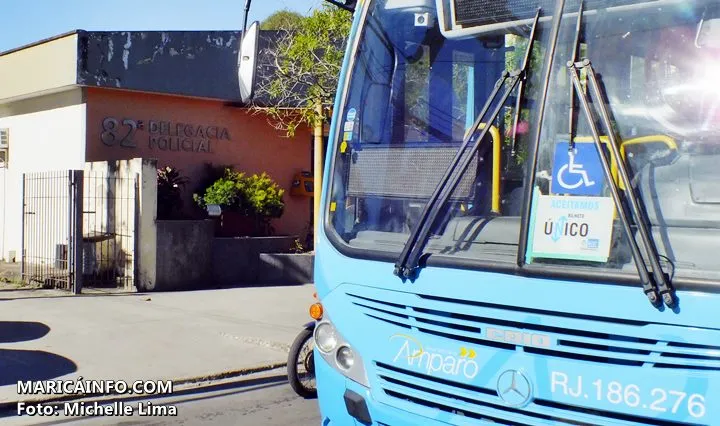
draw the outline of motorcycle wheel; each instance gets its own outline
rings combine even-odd
[[[317,397],[317,392],[315,376],[313,329],[304,329],[295,339],[290,348],[287,365],[289,383],[293,390],[300,396],[306,398],[313,398]]]

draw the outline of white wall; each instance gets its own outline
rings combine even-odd
[[[29,94],[47,91],[51,91],[77,84],[78,44],[78,35],[74,33],[30,47],[14,51],[0,56],[0,99],[8,99],[18,97],[24,97]]]
[[[0,105],[0,128],[10,128],[8,169],[0,169],[0,222],[2,226],[0,238],[0,257],[11,262],[10,252],[15,251],[17,263],[21,260],[22,218],[22,174],[27,172],[84,169],[86,134],[86,107],[84,102],[82,89],[76,88],[70,91],[24,100],[10,104]]]

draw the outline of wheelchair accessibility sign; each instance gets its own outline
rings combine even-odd
[[[604,179],[604,174],[601,161],[594,143],[576,143],[574,148],[570,151],[568,142],[558,142],[555,148],[551,191],[556,194],[597,196],[602,194]]]

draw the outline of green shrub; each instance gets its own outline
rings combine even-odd
[[[213,165],[212,163],[206,162],[203,167],[203,171],[201,174],[201,178],[197,179],[196,184],[194,188],[192,197],[195,202],[196,206],[204,212],[206,207],[206,205],[202,202],[203,196],[206,192],[215,182],[224,177],[225,177],[229,170],[233,170],[233,165]]]
[[[284,203],[282,199],[284,192],[265,172],[259,175],[255,174],[245,179],[244,195],[248,206],[255,215],[271,218],[279,218],[283,213],[284,207]]]
[[[233,211],[254,219],[256,234],[268,235],[273,233],[273,229],[270,224],[271,219],[281,217],[284,211],[284,204],[283,200],[284,190],[265,173],[247,176],[243,173],[234,171],[228,168],[222,178],[218,179],[208,187],[203,196],[193,195],[196,202],[202,209],[211,204],[219,204],[224,211]]]
[[[207,205],[212,204],[220,205],[225,210],[239,210],[242,206],[242,198],[244,193],[245,181],[244,173],[235,172],[231,169],[227,168],[223,177],[219,178],[206,189],[202,197],[194,193],[194,198],[196,202],[201,208],[205,209]]]

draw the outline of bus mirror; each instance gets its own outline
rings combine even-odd
[[[698,26],[695,42],[696,48],[720,48],[720,18],[714,18],[716,19],[701,20]]]
[[[246,34],[242,35],[238,57],[238,77],[241,99],[243,103],[247,103],[252,100],[253,96],[257,67],[259,22],[255,21],[247,30]]]

